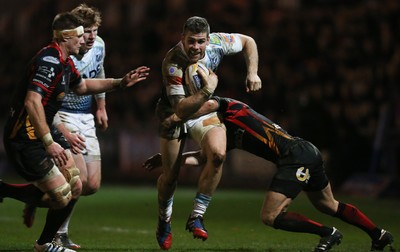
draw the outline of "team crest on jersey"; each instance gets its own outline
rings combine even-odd
[[[175,66],[171,66],[168,68],[168,72],[170,76],[177,76],[179,77],[183,75],[183,74],[182,70],[181,70]]]
[[[307,183],[310,177],[309,173],[309,169],[304,167],[301,167],[297,169],[296,176],[298,180],[302,182],[306,181],[306,183]]]
[[[50,63],[59,64],[60,62],[56,57],[50,56],[45,56],[44,58],[43,56],[43,61],[49,62]]]

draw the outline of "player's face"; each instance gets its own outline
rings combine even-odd
[[[205,55],[206,47],[209,43],[209,36],[207,36],[207,33],[199,33],[193,34],[195,33],[188,32],[182,36],[182,41],[184,48],[184,50],[188,57],[190,62],[194,63],[202,59]]]
[[[73,36],[73,37],[67,39],[67,45],[68,51],[70,55],[75,55],[79,53],[80,49],[84,44],[85,42],[82,33],[82,35],[77,36]]]
[[[89,50],[93,47],[95,40],[97,36],[98,28],[98,26],[91,26],[93,27],[88,27],[84,28],[84,32],[83,37],[85,42],[83,46],[81,47],[81,51],[83,51],[85,52]]]

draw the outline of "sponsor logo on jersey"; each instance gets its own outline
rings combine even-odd
[[[55,58],[57,57],[50,56],[46,56],[42,58],[44,62],[45,61],[51,63],[58,64],[60,63],[59,59]]]
[[[223,37],[225,40],[225,41],[229,43],[233,43],[235,40],[233,35],[223,35]]]
[[[297,169],[296,176],[298,180],[302,182],[306,181],[306,183],[307,183],[310,177],[309,173],[309,169],[304,167],[301,167]]]
[[[210,44],[221,45],[221,42],[218,36],[210,36]]]

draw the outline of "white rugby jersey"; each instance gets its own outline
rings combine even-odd
[[[97,35],[94,45],[80,60],[75,56],[70,56],[79,72],[83,78],[105,78],[105,74],[103,65],[105,56],[105,44],[103,40]],[[77,95],[70,90],[66,95],[61,106],[60,111],[64,111],[74,113],[91,113],[92,99],[93,95],[85,95],[81,96]],[[105,97],[105,93],[103,93],[94,95],[99,98]]]

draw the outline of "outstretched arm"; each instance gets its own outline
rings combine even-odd
[[[98,93],[111,91],[120,88],[130,87],[141,81],[145,80],[149,74],[150,67],[142,66],[133,70],[128,73],[121,79],[115,79],[111,78],[103,79],[82,79],[81,83],[74,89],[74,92],[79,95],[96,94]]]

